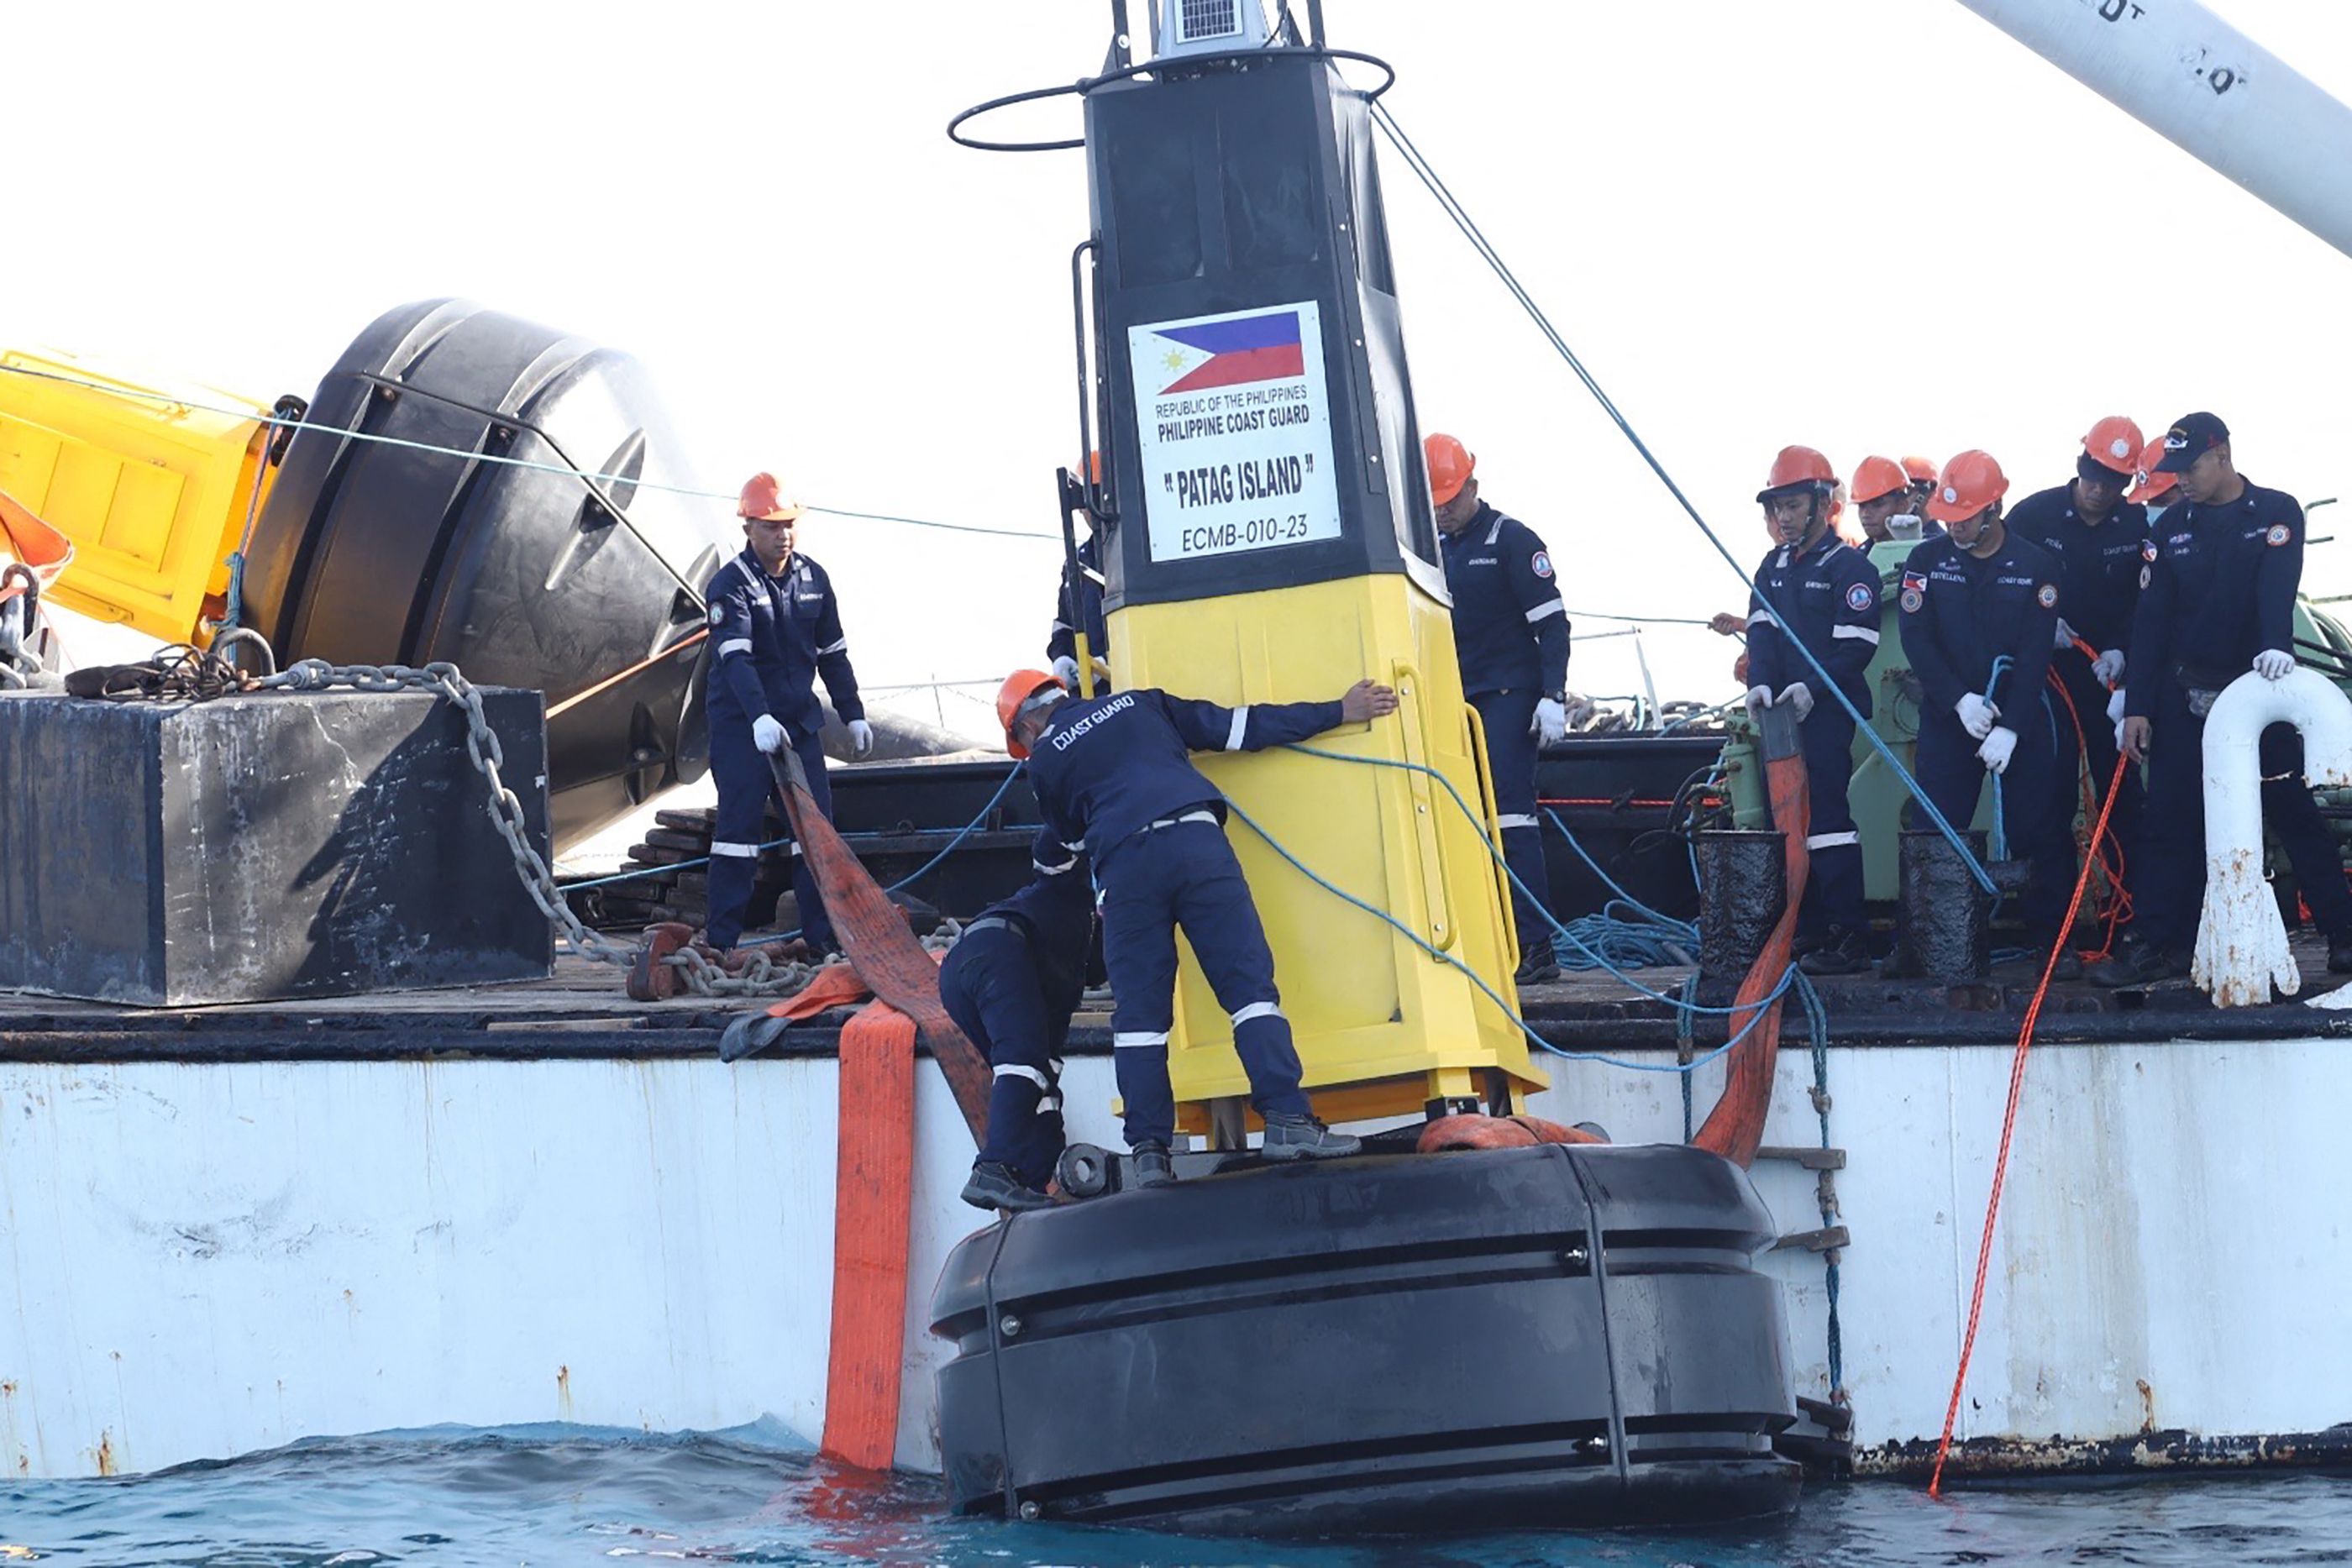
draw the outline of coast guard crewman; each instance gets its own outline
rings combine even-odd
[[[719,569],[705,588],[712,648],[706,685],[712,773],[719,792],[708,884],[707,943],[722,953],[735,946],[754,878],[767,801],[777,790],[766,755],[790,747],[800,758],[816,807],[830,818],[831,799],[822,743],[823,710],[813,690],[819,674],[860,758],[873,748],[830,580],[822,566],[793,549],[800,505],[783,497],[774,476],[761,472],[744,485],[739,505],[747,548]],[[793,883],[803,938],[813,953],[825,954],[837,946],[814,875],[793,843]]]
[[[1779,548],[1767,555],[1755,576],[1748,622],[1747,707],[1753,722],[1766,706],[1787,706],[1795,709],[1808,779],[1810,873],[1800,913],[1797,946],[1806,973],[1834,976],[1857,972],[1869,965],[1863,854],[1847,799],[1855,721],[1843,706],[1813,689],[1821,677],[1789,639],[1801,641],[1864,718],[1874,711],[1865,673],[1880,642],[1879,576],[1865,554],[1832,532],[1832,499],[1838,483],[1827,457],[1806,446],[1781,449],[1758,497]]]
[[[1905,563],[1900,591],[1902,647],[1923,687],[1915,775],[1929,801],[1956,830],[1967,831],[1989,775],[1999,780],[2000,819],[2009,857],[2028,862],[2030,880],[2020,904],[2031,940],[2043,953],[2059,943],[2074,867],[2072,837],[2057,810],[2049,774],[2057,762],[2053,722],[2043,688],[2063,601],[2058,559],[2004,523],[2001,503],[2010,484],[1990,455],[1971,449],[1948,462],[1927,507],[1948,533],[1916,549]],[[2054,977],[2072,979],[2083,973],[2079,957],[2070,950],[2060,953]]]
[[[2073,482],[2027,496],[2007,516],[2009,530],[2045,548],[2060,560],[2059,590],[2065,608],[2057,623],[2052,667],[2063,684],[2080,728],[2083,755],[2095,790],[2093,810],[2115,775],[2117,755],[2113,719],[2106,716],[2114,691],[2123,687],[2147,529],[2144,509],[2124,498],[2145,448],[2140,430],[2128,417],[2110,416],[2098,421],[2084,438]],[[2051,776],[2060,823],[2071,822],[2079,805],[2078,768],[2071,751],[2076,726],[2063,712],[2059,716],[2060,752]],[[2111,831],[2126,845],[2137,843],[2141,792],[2137,769],[2126,769],[2110,820]],[[2079,638],[2095,651],[2087,654],[2075,645]]]
[[[1085,988],[1094,926],[1094,894],[1087,856],[1065,845],[1051,831],[1040,831],[1033,848],[1033,879],[1014,894],[986,908],[968,925],[942,963],[939,978],[941,999],[950,1017],[993,1066],[986,1137],[961,1197],[976,1207],[1019,1211],[1052,1206],[1045,1192],[1065,1145],[1059,1076],[1069,1024]]]
[[[1108,634],[1102,600],[1099,551],[1096,537],[1092,534],[1076,545],[1077,580],[1073,582],[1066,561],[1046,651],[1051,671],[1072,693],[1077,692],[1076,637],[1083,631],[1093,666],[1094,688],[1098,694],[1108,687]],[[1096,486],[1102,485],[1100,451],[1088,453],[1089,478]]]
[[[1901,537],[1918,538],[1917,515],[1913,508],[1909,478],[1905,469],[1895,460],[1875,455],[1865,457],[1856,470],[1850,487],[1850,495],[1857,509],[1861,528],[1867,545],[1888,542]],[[1893,519],[1907,517],[1913,526],[1908,535],[1898,536]]]
[[[2205,862],[2202,737],[2212,698],[2249,669],[2272,681],[2294,670],[2294,614],[2305,545],[2305,519],[2294,497],[2249,484],[2235,469],[2228,428],[2215,414],[2200,412],[2186,415],[2168,431],[2159,471],[2177,475],[2179,503],[2168,508],[2144,548],[2144,585],[2136,616],[2121,741],[2125,753],[2149,765],[2143,836],[2132,863],[2135,920],[2120,950],[2089,975],[2100,985],[2139,984],[2188,972],[2202,905]],[[2288,855],[2304,901],[2328,938],[2330,972],[2352,973],[2352,900],[2337,850],[2304,780],[2302,739],[2291,726],[2273,725],[2259,742],[2263,816]]]
[[[1480,500],[1473,455],[1452,435],[1433,434],[1424,439],[1424,453],[1449,592],[1461,681],[1466,699],[1479,714],[1487,749],[1506,862],[1517,881],[1512,894],[1521,960],[1514,978],[1520,986],[1559,978],[1550,925],[1539,903],[1549,897],[1549,882],[1537,806],[1536,771],[1541,747],[1563,738],[1570,718],[1566,682],[1570,643],[1570,626],[1545,543],[1532,529]]]
[[[1938,468],[1931,459],[1916,455],[1906,455],[1899,460],[1910,485],[1911,510],[1925,519],[1927,504],[1936,491]]]
[[[1363,680],[1335,701],[1225,707],[1148,688],[1078,700],[1043,671],[1018,671],[1005,681],[997,701],[1011,755],[1027,758],[1043,821],[1063,842],[1090,853],[1099,888],[1105,962],[1115,998],[1112,1023],[1116,1074],[1139,1186],[1160,1186],[1172,1179],[1169,1157],[1175,1110],[1168,1067],[1177,959],[1175,933],[1181,925],[1211,988],[1232,1019],[1236,1051],[1265,1126],[1263,1154],[1270,1159],[1338,1156],[1357,1152],[1359,1140],[1332,1133],[1314,1117],[1275,981],[1273,957],[1244,874],[1223,831],[1225,798],[1190,761],[1191,750],[1259,750],[1396,711],[1391,689]]]

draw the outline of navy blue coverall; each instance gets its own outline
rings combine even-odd
[[[1082,630],[1087,638],[1091,657],[1108,660],[1108,636],[1102,599],[1103,590],[1092,578],[1082,574],[1074,586],[1066,569],[1058,591],[1056,606],[1046,650],[1048,659],[1076,658],[1076,634]],[[1099,558],[1096,538],[1089,537],[1076,547],[1078,564],[1087,571],[1099,571]]]
[[[1549,899],[1549,882],[1537,806],[1536,769],[1540,747],[1531,728],[1539,698],[1564,699],[1570,645],[1570,626],[1545,545],[1532,528],[1483,503],[1471,520],[1456,532],[1440,535],[1460,672],[1465,699],[1477,710],[1484,731],[1505,857],[1515,877],[1540,901]],[[1551,927],[1537,903],[1515,887],[1512,900],[1522,956],[1551,954]]]
[[[1836,686],[1866,719],[1874,710],[1865,674],[1881,639],[1880,579],[1866,552],[1850,546],[1825,528],[1811,548],[1783,547],[1767,555],[1754,577],[1748,637],[1748,682],[1778,695],[1794,682],[1818,687],[1822,677],[1790,641],[1793,636],[1820,661]],[[1800,732],[1808,780],[1810,873],[1799,920],[1799,938],[1809,946],[1821,944],[1832,929],[1859,935],[1867,931],[1864,860],[1848,799],[1855,721],[1829,692],[1813,690],[1814,704]]]
[[[712,646],[706,684],[711,764],[719,796],[708,882],[707,941],[722,951],[736,945],[754,878],[767,802],[777,792],[769,761],[753,742],[753,720],[763,713],[780,722],[807,776],[811,797],[828,819],[833,806],[820,738],[824,717],[813,684],[820,674],[835,711],[845,723],[865,716],[829,577],[816,561],[795,551],[781,578],[771,578],[749,547],[717,570],[705,589]],[[793,843],[793,884],[804,940],[820,953],[836,946],[814,875]]]
[[[1033,850],[1033,879],[1012,896],[989,906],[971,922],[941,964],[939,988],[948,1015],[993,1066],[987,1137],[977,1159],[1007,1166],[1030,1187],[1042,1190],[1054,1175],[1065,1141],[1059,1078],[1068,1027],[1085,987],[1096,912],[1087,859],[1047,830],[1040,831]]]
[[[2147,529],[2146,508],[2136,503],[2121,503],[2095,527],[2083,518],[2074,506],[2072,484],[2035,493],[2020,501],[2005,518],[2010,530],[2042,545],[2057,558],[2063,618],[2080,638],[2099,652],[2120,651],[2126,653],[2125,683],[2129,681],[2132,624],[2139,595],[2139,575]],[[2115,774],[2117,758],[2113,723],[2105,717],[2110,694],[2092,672],[2092,657],[2071,646],[2054,650],[2051,665],[2071,698],[2073,716],[2059,714],[2060,754],[2052,775],[2060,822],[2071,822],[2078,806],[2076,756],[2086,765],[2099,801]],[[2137,843],[2143,795],[2137,768],[2126,769],[2110,820],[2110,831],[2122,844]]]
[[[2135,930],[2140,940],[2160,950],[2185,947],[2194,940],[2201,911],[2205,869],[2202,716],[2192,705],[2190,691],[2216,694],[2249,670],[2255,654],[2267,649],[2293,653],[2293,618],[2305,545],[2304,514],[2294,497],[2249,485],[2242,497],[2225,505],[2181,503],[2167,510],[2144,551],[2147,559],[2126,685],[2126,716],[2151,719],[2146,831],[2131,866]],[[2261,796],[2266,822],[2285,850],[2317,925],[2332,937],[2352,933],[2352,900],[2335,844],[2304,780],[2302,739],[2292,726],[2273,725],[2260,737]]]
[[[1970,735],[1955,710],[1963,695],[1975,692],[1999,710],[1997,725],[2015,732],[2018,739],[1997,789],[2007,855],[2029,862],[2029,881],[2019,904],[2031,941],[2045,949],[2056,941],[2073,886],[2074,842],[2050,778],[2059,758],[2058,722],[2043,687],[2063,601],[2057,558],[2011,528],[1992,556],[1979,560],[1948,537],[1922,543],[1906,559],[1902,578],[1900,629],[1903,649],[1924,689],[1914,775],[1928,800],[1956,831],[1967,831],[1990,772],[1978,753],[1983,742]]]
[[[1148,688],[1056,704],[1032,750],[1030,774],[1045,824],[1066,843],[1084,846],[1093,861],[1099,888],[1105,963],[1115,998],[1112,1022],[1115,1065],[1129,1147],[1171,1143],[1175,1109],[1168,1069],[1180,925],[1213,993],[1233,1019],[1235,1046],[1260,1114],[1306,1114],[1311,1109],[1275,979],[1273,957],[1240,864],[1223,830],[1226,801],[1190,759],[1192,750],[1255,750],[1307,738],[1342,723],[1339,701],[1224,707]]]

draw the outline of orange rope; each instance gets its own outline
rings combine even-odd
[[[2102,837],[2095,828],[2088,841],[2077,846],[2085,860],[2096,860],[2108,885],[2102,946],[2081,955],[2085,961],[2096,961],[2111,956],[2118,931],[2132,919],[2133,904],[2125,879],[2126,861],[2120,841],[2111,834]],[[2087,737],[2078,711],[2061,677],[2053,670],[2046,680],[2064,703],[2078,737],[2078,761],[2087,764]],[[2095,821],[2105,821],[2094,788],[2084,768],[2078,768],[2084,819]],[[2078,640],[2077,646],[2088,648]],[[2117,781],[2123,777],[2119,767]]]
[[[551,720],[593,696],[659,663],[672,654],[705,640],[709,633],[709,627],[702,627],[675,643],[662,648],[647,658],[548,708],[545,717]]]
[[[1987,1207],[1963,1345],[1928,1488],[1931,1497],[1940,1497],[1940,1484],[1980,1320],[1991,1249],[2023,1082],[2026,1061],[2058,957],[2063,951],[2088,884],[2095,861],[2086,857],[2074,886],[2069,906],[2023,1019],[2014,1052],[2001,1134]],[[2117,791],[2130,759],[2120,756],[2094,832],[2094,843],[2105,836]]]

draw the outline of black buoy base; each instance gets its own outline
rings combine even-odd
[[[1010,1218],[971,1236],[951,1253],[933,1301],[933,1331],[957,1346],[939,1377],[940,1437],[952,1504],[958,1511],[1246,1535],[1412,1534],[1692,1521],[1774,1515],[1794,1507],[1801,1468],[1772,1451],[1772,1437],[1795,1420],[1779,1287],[1750,1266],[1775,1229],[1743,1171],[1709,1153],[1678,1146],[1551,1146],[1228,1168]]]

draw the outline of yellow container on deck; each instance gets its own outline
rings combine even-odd
[[[273,428],[262,423],[264,404],[215,388],[129,378],[69,355],[0,350],[0,490],[5,490],[75,542],[74,568],[50,591],[53,601],[95,619],[124,623],[165,641],[208,641],[206,598],[218,601],[228,585],[228,560],[275,472],[262,462]],[[252,415],[213,412],[250,406]]]
[[[1515,1008],[1511,922],[1503,873],[1478,836],[1497,831],[1459,677],[1448,609],[1402,573],[1385,573],[1215,598],[1122,608],[1110,620],[1114,685],[1156,687],[1230,706],[1333,698],[1368,673],[1399,690],[1400,713],[1307,742],[1317,750],[1425,765],[1444,775],[1484,821],[1475,824],[1440,784],[1423,774],[1276,750],[1200,757],[1199,766],[1230,800],[1315,873],[1486,977]],[[1318,1114],[1336,1123],[1421,1113],[1433,1099],[1520,1100],[1549,1082],[1529,1058],[1526,1038],[1459,968],[1430,954],[1378,915],[1350,904],[1288,862],[1237,815],[1227,824],[1276,959],[1276,979]],[[1228,1019],[1183,945],[1170,1070],[1183,1129],[1207,1132],[1212,1103],[1248,1094]]]

